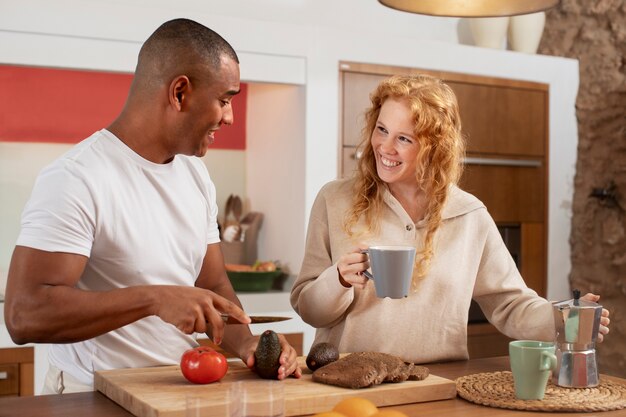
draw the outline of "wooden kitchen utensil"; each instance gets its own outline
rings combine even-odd
[[[235,195],[233,198],[232,205],[232,212],[235,219],[236,224],[239,225],[241,221],[241,217],[243,208],[242,200],[239,196]]]
[[[241,236],[241,229],[240,220],[242,208],[242,203],[240,197],[232,194],[227,199],[225,205],[225,209],[223,227],[222,235],[225,242],[235,242],[240,240]]]

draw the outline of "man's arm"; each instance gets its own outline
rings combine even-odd
[[[228,313],[242,321],[246,321],[247,317],[237,305],[209,291],[198,288],[177,286],[138,286],[98,292],[82,290],[75,287],[82,274],[88,259],[81,255],[45,251],[17,246],[14,251],[9,270],[5,300],[5,320],[9,333],[14,341],[19,344],[32,342],[45,343],[65,343],[85,340],[105,333],[151,315],[157,315],[163,320],[174,325],[185,333],[207,332],[207,322],[213,323],[220,320],[218,310]]]
[[[220,244],[217,243],[208,245],[201,270],[195,284],[197,287],[210,290],[232,302],[241,308],[242,306],[229,280],[225,269],[223,256]],[[248,345],[254,342],[255,339],[247,325],[229,325],[225,334],[226,327],[224,322],[220,319],[210,325],[206,332],[209,337],[217,344],[222,344],[224,349],[234,353],[243,358],[244,352],[241,351],[243,345]]]

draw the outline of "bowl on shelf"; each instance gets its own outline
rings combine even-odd
[[[248,292],[265,292],[271,289],[275,279],[279,277],[282,273],[281,269],[277,269],[274,271],[233,271],[227,270],[228,277],[235,291]]]

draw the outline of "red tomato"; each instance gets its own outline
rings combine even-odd
[[[184,352],[181,358],[181,370],[186,379],[193,383],[200,384],[205,384],[214,382],[219,380],[227,373],[228,365],[225,356],[209,347],[200,346]]]

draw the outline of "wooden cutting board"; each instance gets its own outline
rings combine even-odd
[[[179,366],[123,369],[95,372],[95,388],[136,416],[185,417],[187,396],[202,396],[206,401],[206,416],[217,417],[226,416],[226,412],[229,388],[237,381],[260,380],[258,376],[247,368],[241,361],[229,362],[229,371],[221,381],[205,385],[197,385],[190,383],[183,377]],[[407,381],[400,383],[388,383],[365,389],[349,389],[312,382],[311,372],[306,368],[305,358],[298,358],[304,374],[300,379],[290,378],[284,380],[285,406],[285,416],[296,416],[313,414],[323,411],[328,411],[343,398],[356,396],[369,399],[378,406],[387,406],[446,399],[456,397],[455,382],[432,374],[423,381]]]

